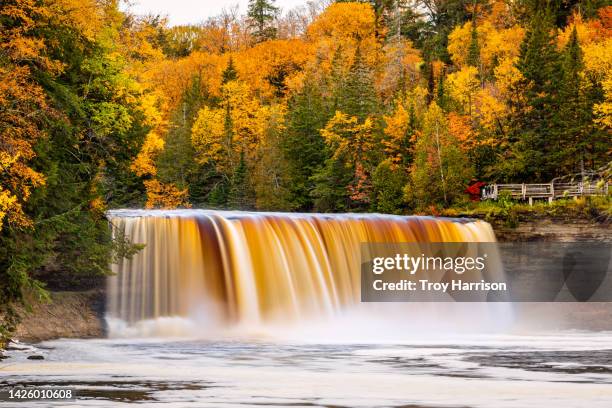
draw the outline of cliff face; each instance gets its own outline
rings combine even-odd
[[[12,337],[25,342],[35,342],[59,338],[97,338],[106,336],[103,317],[105,297],[102,288],[85,292],[51,292],[51,303],[40,303],[32,305],[32,310],[28,312],[22,308],[18,311],[21,321]]]
[[[519,221],[515,227],[508,227],[504,221],[491,221],[499,242],[518,242],[535,241],[558,242],[612,242],[612,231],[608,223],[602,223],[587,219],[545,216],[524,218]],[[538,330],[570,329],[587,330],[612,330],[612,303],[597,303],[593,302],[577,303],[527,303],[515,303],[515,313],[523,328]]]
[[[598,242],[612,242],[612,232],[609,224],[599,223],[585,219],[577,219],[569,220],[565,218],[543,217],[522,220],[513,228],[507,226],[502,222],[493,221],[492,225],[495,231],[497,239],[501,242],[534,241],[565,242],[579,242],[583,241]]]

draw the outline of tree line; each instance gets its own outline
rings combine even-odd
[[[149,207],[185,205],[240,209],[337,212],[346,211],[413,212],[436,206],[449,206],[464,198],[463,190],[471,180],[530,182],[547,182],[554,177],[598,168],[609,160],[609,91],[610,9],[603,2],[469,1],[418,2],[418,6],[405,1],[335,2],[315,13],[283,20],[272,1],[252,1],[246,19],[239,21],[217,51],[200,52],[213,27],[221,26],[224,17],[190,29],[198,32],[182,43],[183,52],[170,64],[181,64],[191,78],[182,95],[177,95],[172,128],[164,135],[165,147],[150,155],[156,188],[177,188],[170,194],[155,195]],[[300,31],[287,28],[293,20],[308,21],[299,35],[278,34]],[[183,32],[186,27],[173,27],[169,33]],[[240,34],[252,30],[249,38]]]

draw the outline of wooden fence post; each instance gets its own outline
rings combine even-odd
[[[550,192],[549,203],[552,203],[554,199],[555,194],[554,187],[554,182],[551,181],[550,186]]]

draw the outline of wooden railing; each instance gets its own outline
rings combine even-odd
[[[522,200],[528,200],[531,205],[534,199],[546,199],[550,202],[557,198],[586,196],[597,195],[607,195],[609,186],[607,182],[603,183],[597,182],[574,182],[564,183],[550,182],[552,183],[528,184],[490,184],[483,187],[481,195],[483,200],[491,199],[497,200],[501,192],[507,192],[512,198]]]

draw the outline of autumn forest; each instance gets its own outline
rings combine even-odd
[[[191,26],[170,26],[164,16],[137,16],[121,8],[118,0],[4,0],[0,5],[0,297],[16,300],[47,275],[82,276],[107,273],[109,257],[123,256],[136,249],[122,237],[110,238],[105,211],[112,207],[165,208],[188,207],[266,211],[419,213],[428,209],[448,207],[467,199],[463,191],[473,181],[546,182],[557,176],[600,168],[609,161],[612,118],[612,6],[605,0],[379,0],[356,2],[314,1],[288,11],[272,0],[250,0],[248,10],[227,9],[220,15]]]

